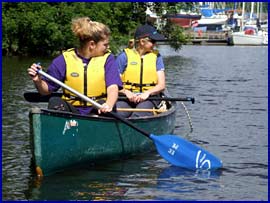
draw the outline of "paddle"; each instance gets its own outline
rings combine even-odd
[[[160,100],[165,101],[183,101],[181,102],[185,101],[192,102],[193,105],[195,102],[195,98],[191,97],[180,97],[176,98],[168,97],[158,97],[152,96],[154,97],[149,97],[148,100],[152,100],[153,101],[155,100],[162,101]],[[127,97],[120,96],[119,95],[118,100],[127,100]]]
[[[137,108],[139,109],[135,108],[118,108],[116,109],[119,113],[120,111],[125,112],[149,112],[160,113],[165,112],[168,110],[166,109],[141,109]]]
[[[185,168],[194,170],[199,169],[209,169],[207,170],[216,169],[222,167],[222,161],[210,153],[198,146],[177,136],[173,135],[162,135],[158,136],[147,132],[141,129],[134,125],[129,121],[124,118],[113,112],[108,113],[113,117],[129,126],[152,140],[155,144],[157,150],[162,157],[173,165],[178,166]],[[89,102],[97,109],[101,108],[101,105],[84,95],[80,93],[58,80],[44,72],[40,68],[37,72],[60,86],[68,90],[79,97],[85,101]]]
[[[48,102],[49,98],[54,96],[55,97],[61,97],[62,95],[62,93],[60,92],[54,92],[49,95],[44,96],[39,94],[38,92],[25,92],[24,95],[25,100],[31,102]],[[188,102],[192,102],[193,105],[195,102],[195,98],[191,97],[155,97],[149,97],[148,100],[155,100],[172,101],[177,101]],[[118,100],[127,100],[127,98],[119,95]]]
[[[64,94],[63,93],[57,92],[52,92],[51,94],[47,95],[42,95],[37,92],[25,92],[24,95],[25,100],[31,102],[48,102],[51,97],[60,97]]]

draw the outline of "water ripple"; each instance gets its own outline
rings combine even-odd
[[[29,91],[36,91],[34,86],[27,75],[26,69],[32,62],[37,60],[32,58],[20,59],[14,58],[8,59],[3,57],[3,82],[2,99],[3,103],[2,116],[2,186],[2,199],[7,200],[166,200],[221,200],[268,200],[268,47],[192,46],[185,46],[179,53],[167,47],[160,47],[160,52],[164,57],[166,69],[167,86],[172,97],[195,97],[195,104],[185,103],[189,111],[194,130],[191,134],[187,118],[183,108],[178,108],[176,126],[174,133],[204,148],[218,157],[223,161],[223,168],[214,172],[202,172],[186,170],[178,167],[173,167],[156,153],[117,162],[98,167],[92,166],[67,171],[39,180],[34,177],[30,168],[31,158],[29,139],[29,124],[28,111],[33,105],[46,107],[46,104],[34,104],[24,101],[22,92]],[[45,65],[50,63],[50,59],[44,59]]]

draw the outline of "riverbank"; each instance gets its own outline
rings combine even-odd
[[[204,32],[200,31],[200,30],[196,32],[191,30],[187,31],[185,31],[185,35],[186,35],[189,41],[188,44],[193,44],[198,45],[196,44],[213,45],[222,44],[227,45],[231,36],[230,37],[230,32],[226,31],[222,31],[218,32],[214,31],[208,31]]]
[[[184,33],[187,42],[183,45],[228,45],[229,40],[231,37],[231,33],[227,31],[219,31],[221,32],[211,31],[198,32],[191,30],[185,30]],[[164,40],[166,41],[158,42],[158,44],[163,45],[167,45],[169,44],[168,41]]]
[[[187,41],[184,45],[208,45],[206,46],[213,45],[226,45],[224,46],[230,45],[228,46],[234,45],[232,39],[232,33],[234,32],[228,31],[206,31],[202,32],[198,31],[188,30],[186,31],[184,31]],[[268,44],[256,44],[254,45],[250,44],[246,44],[246,46],[268,46]],[[160,45],[168,45],[168,42],[166,41],[162,41],[164,42],[159,42]]]

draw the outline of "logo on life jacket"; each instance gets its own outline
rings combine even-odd
[[[79,77],[79,74],[75,72],[72,72],[70,75],[73,77]]]
[[[133,61],[129,63],[131,64],[129,65],[135,65],[139,64],[135,61]]]

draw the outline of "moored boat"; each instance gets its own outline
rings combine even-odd
[[[228,19],[227,15],[223,12],[225,12],[225,9],[215,9],[209,8],[205,7],[207,8],[201,8],[202,18],[197,21],[198,25],[198,27],[207,27],[207,30],[210,31],[222,31]]]
[[[147,137],[123,123],[110,117],[104,117],[95,115],[91,116],[86,116],[46,109],[42,109],[36,107],[31,109],[30,114],[30,127],[31,147],[33,158],[33,164],[38,175],[49,175],[67,168],[83,164],[91,164],[115,160],[152,151],[155,149],[153,142]],[[172,133],[175,125],[175,110],[176,112],[175,102],[171,102],[167,104],[168,110],[162,113],[148,117],[134,118],[129,119],[134,125],[157,135]]]
[[[264,37],[261,35],[250,35],[246,34],[243,32],[234,32],[236,33],[232,33],[233,43],[235,45],[264,45]]]
[[[201,15],[200,14],[190,13],[181,13],[177,14],[169,14],[165,15],[171,22],[181,27],[186,28],[190,28],[192,26],[192,22],[197,20],[201,19]]]
[[[244,31],[237,32],[233,32],[232,35],[233,44],[236,45],[268,45],[268,33],[265,31],[257,31],[259,30],[255,27],[256,28],[251,27],[247,27],[247,28],[248,29],[244,28]]]

